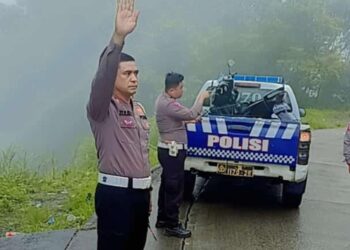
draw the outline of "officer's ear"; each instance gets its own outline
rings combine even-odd
[[[169,94],[173,93],[174,92],[174,88],[169,88],[166,92]]]
[[[173,97],[173,94],[175,90],[175,88],[170,88],[165,92],[171,97]]]

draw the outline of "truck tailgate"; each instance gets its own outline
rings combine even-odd
[[[289,166],[295,168],[297,160],[298,147],[300,130],[300,123],[287,123],[276,120],[272,120],[251,118],[231,117],[210,116],[208,117],[203,117],[201,121],[187,124],[188,147],[188,156],[193,157],[244,162],[283,165]]]

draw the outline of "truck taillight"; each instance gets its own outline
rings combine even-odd
[[[310,142],[311,140],[311,135],[310,131],[302,131],[300,134],[300,142]]]
[[[300,136],[298,151],[298,164],[303,165],[307,165],[308,163],[309,158],[309,154],[311,139],[311,132],[309,131],[301,131]]]

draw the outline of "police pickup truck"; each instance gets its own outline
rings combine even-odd
[[[204,113],[200,121],[187,124],[188,148],[188,156],[185,163],[185,191],[183,196],[187,199],[192,197],[196,175],[207,177],[211,175],[223,175],[245,180],[258,178],[282,184],[282,203],[288,207],[298,208],[301,203],[306,186],[308,171],[308,164],[311,135],[309,125],[301,123],[301,116],[305,116],[305,111],[299,107],[292,89],[289,85],[285,84],[282,77],[275,76],[233,75],[229,74],[219,79],[206,81],[200,91],[209,90],[212,96],[204,104]]]

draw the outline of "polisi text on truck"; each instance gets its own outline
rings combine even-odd
[[[268,152],[269,144],[269,140],[256,138],[246,138],[236,137],[224,136],[212,135],[208,135],[207,146],[210,147],[214,147],[218,144],[220,148],[227,149],[245,150],[256,151]]]

